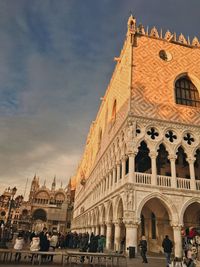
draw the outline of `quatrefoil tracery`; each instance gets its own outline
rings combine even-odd
[[[191,134],[189,133],[188,133],[183,137],[184,141],[186,141],[188,145],[190,145],[195,141]]]
[[[154,139],[159,136],[159,134],[156,130],[155,128],[151,127],[150,130],[147,131],[147,133],[151,138],[151,139],[155,140]]]
[[[177,137],[173,132],[174,131],[170,130],[165,134],[165,136],[169,141],[173,143],[174,141],[175,139],[176,141]]]

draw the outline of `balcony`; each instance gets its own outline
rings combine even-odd
[[[135,172],[136,184],[140,184],[153,185],[152,180],[152,174],[143,173]],[[163,187],[172,188],[172,178],[171,176],[167,176],[157,175],[156,184],[155,186]],[[175,188],[179,189],[190,190],[192,189],[191,180],[192,179],[189,179],[177,177],[176,180],[176,186]],[[195,186],[193,187],[197,187],[193,190],[199,190],[200,192],[200,180],[195,180]]]

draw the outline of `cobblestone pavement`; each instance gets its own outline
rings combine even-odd
[[[128,267],[142,267],[146,266],[153,267],[164,267],[166,266],[164,257],[148,257],[148,264],[146,264],[142,263],[142,261],[140,257],[137,257],[133,259],[127,259]],[[1,263],[0,261],[0,266],[11,267],[16,266],[25,267],[33,266],[29,263],[27,262],[13,263],[15,262],[9,263]],[[79,264],[73,263],[75,264],[71,264],[71,267],[92,267],[99,266],[103,267],[106,265],[100,264],[102,265],[98,264],[92,265],[94,264],[81,263],[77,263]],[[58,267],[63,266],[59,263],[62,262],[57,257],[53,263],[44,264],[44,263],[40,265],[43,267],[51,266]],[[125,264],[122,262],[120,262],[119,267],[125,267]],[[70,264],[66,264],[65,266],[70,266]],[[35,266],[39,266],[37,265],[33,265]],[[110,267],[110,265],[107,266]]]

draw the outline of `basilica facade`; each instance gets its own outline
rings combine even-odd
[[[116,66],[96,117],[90,127],[83,155],[75,176],[76,188],[72,229],[78,232],[86,232],[105,235],[107,249],[120,250],[121,240],[125,239],[125,247],[134,246],[137,251],[139,237],[146,235],[149,251],[158,252],[162,250],[162,241],[166,234],[173,240],[175,256],[180,257],[182,253],[182,240],[181,231],[186,227],[200,227],[200,96],[200,43],[196,37],[190,40],[169,31],[165,33],[159,32],[155,27],[150,30],[145,30],[142,24],[137,25],[134,17],[130,15],[125,41],[119,57],[115,58]]]
[[[35,175],[32,180],[28,200],[25,201],[23,196],[14,197],[17,190],[15,186],[12,190],[11,188],[7,188],[4,192],[0,197],[0,218],[1,224],[4,223],[5,227],[9,227],[13,231],[18,231],[22,230],[27,231],[33,231],[40,232],[44,226],[50,231],[54,230],[59,231],[64,233],[70,229],[71,225],[71,221],[73,209],[74,194],[75,190],[71,181],[71,180],[66,188],[63,188],[62,183],[57,189],[56,180],[55,176],[52,182],[51,187],[46,186],[46,181],[42,186],[40,183],[39,178]]]

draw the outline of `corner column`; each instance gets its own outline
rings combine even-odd
[[[173,229],[174,237],[174,251],[175,257],[182,258],[183,254],[182,256],[183,253],[182,250],[182,244],[181,229],[181,225],[172,225]]]
[[[128,155],[129,159],[129,170],[128,179],[130,183],[135,183],[135,154],[133,153],[131,153]]]
[[[138,228],[138,224],[136,223],[131,222],[127,222],[125,223],[126,231],[126,248],[133,247],[135,247],[135,252],[137,253],[138,242],[137,240]]]

